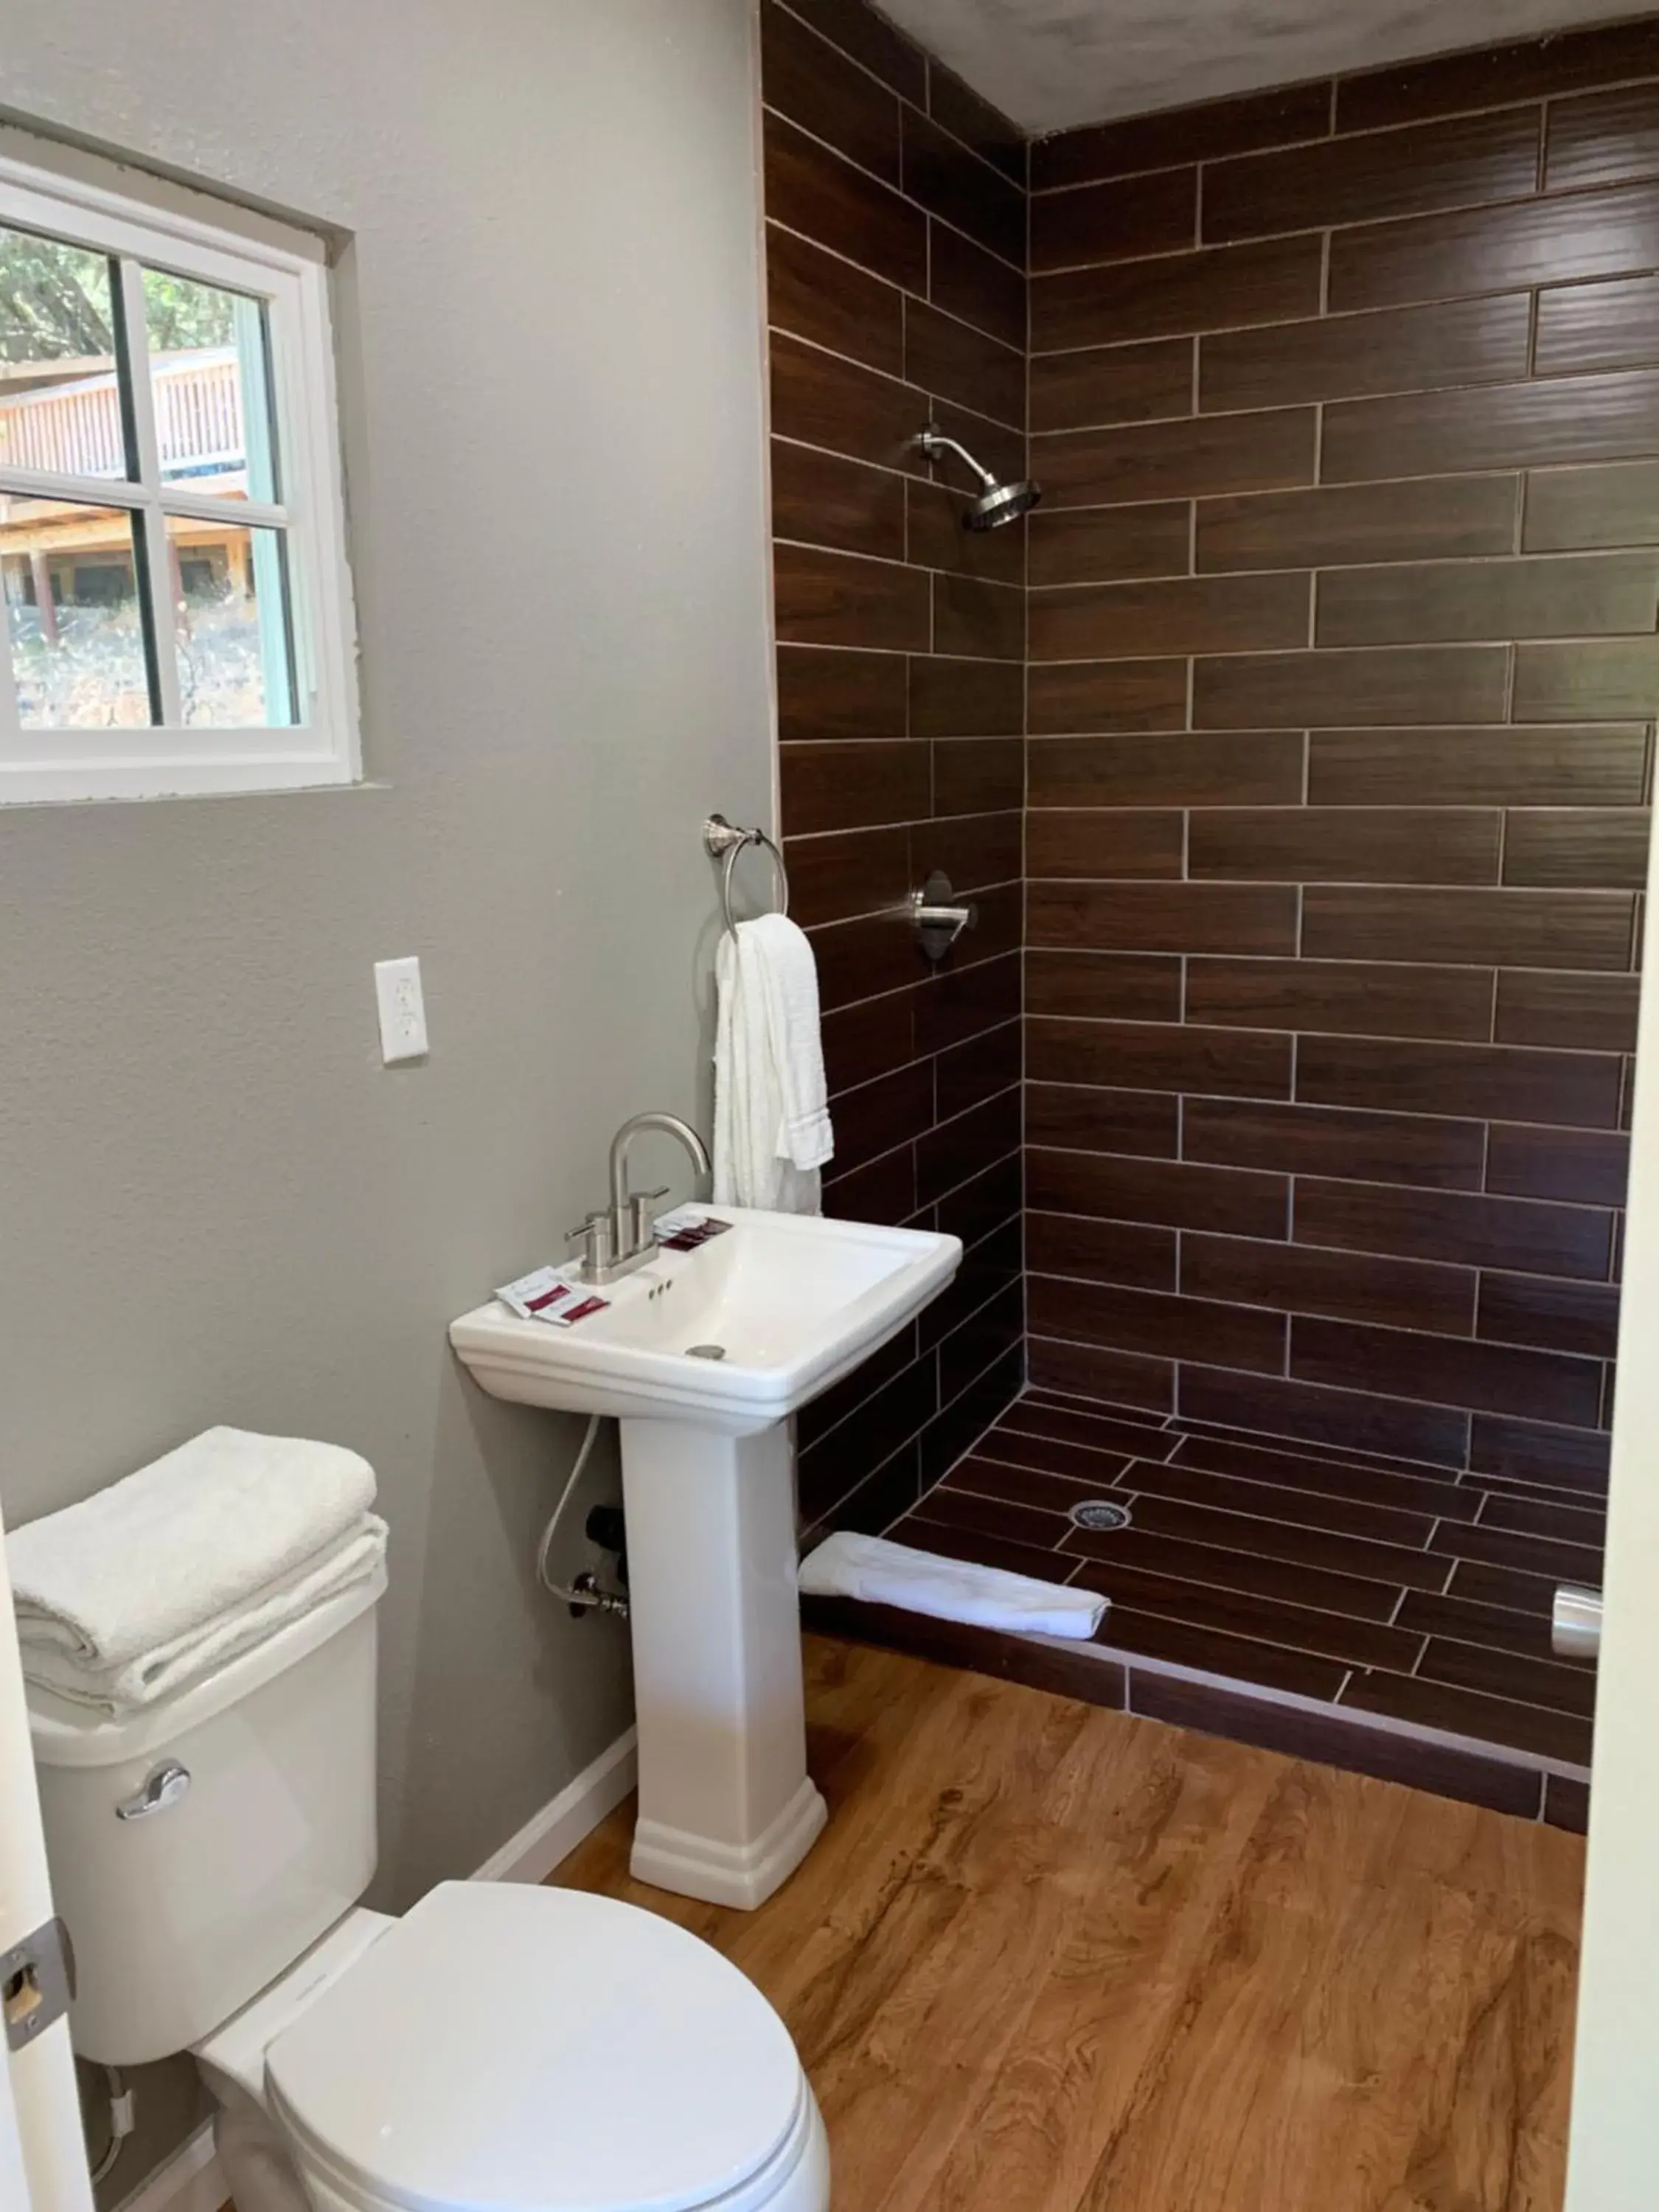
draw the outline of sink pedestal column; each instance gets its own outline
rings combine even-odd
[[[748,1909],[762,1904],[799,1864],[828,1819],[823,1799],[807,1775],[791,1437],[787,1422],[738,1439],[670,1421],[623,1418],[620,1423],[639,1746],[639,1812],[630,1867],[637,1880],[708,1901]]]

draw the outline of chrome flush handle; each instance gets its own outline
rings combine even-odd
[[[136,1794],[116,1806],[116,1818],[124,1822],[147,1818],[175,1804],[189,1790],[191,1778],[188,1770],[177,1761],[168,1760],[155,1767]]]

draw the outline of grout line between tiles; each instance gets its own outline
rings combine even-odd
[[[1519,1340],[1413,1327],[1395,1322],[1354,1322],[1343,1313],[1264,1303],[1240,1296],[1200,1301],[1234,1311],[1324,1325],[1393,1340],[1419,1340],[1465,1352],[1486,1348],[1527,1354],[1546,1367],[1565,1361],[1578,1370],[1610,1364],[1595,1355],[1540,1347]],[[1036,1280],[1097,1285],[1146,1302],[1154,1307],[1181,1293],[1142,1288],[1139,1284],[1103,1282],[1098,1275],[1073,1275],[1061,1267],[1036,1267],[1029,1271]],[[1267,1239],[1232,1236],[1224,1240],[1235,1243],[1252,1243],[1275,1253],[1358,1260],[1393,1256],[1360,1254],[1349,1248],[1293,1243],[1288,1238]],[[1360,1394],[1464,1413],[1468,1409],[1441,1401],[1372,1389]],[[1508,1279],[1553,1285],[1586,1282],[1584,1278],[1547,1278],[1516,1274]],[[1114,1225],[1109,1217],[1067,1215],[1050,1207],[1037,1207],[1037,1212],[1060,1218],[1085,1218],[1103,1226]],[[1430,1261],[1411,1263],[1461,1273],[1479,1273],[1465,1262]],[[1194,1364],[1224,1372],[1246,1374],[1262,1371],[1249,1368],[1231,1368],[1210,1359]],[[1571,1434],[1596,1434],[1600,1429],[1581,1424],[1555,1423]],[[1120,1225],[1170,1229],[1170,1224],[1136,1224],[1132,1221]],[[1304,1387],[1325,1389],[1351,1387],[1305,1382]],[[1498,1418],[1537,1419],[1531,1415],[1510,1413]],[[1182,1228],[1179,1234],[1206,1234]]]
[[[763,90],[763,110],[788,128],[830,153],[839,161],[869,179],[925,217],[937,221],[996,260],[1013,274],[1024,277],[1027,274],[999,249],[945,216],[937,215],[931,206],[911,193],[904,180],[904,167],[902,155],[899,179],[896,183],[857,160],[844,144],[823,137],[787,111],[765,100]],[[902,107],[938,130],[1005,190],[1019,194],[1024,201],[1030,195],[964,141],[957,137],[927,111],[879,78],[873,79]],[[868,76],[872,75],[855,56],[848,55],[830,40],[824,42]],[[815,37],[823,37],[811,24],[806,26]]]
[[[1436,1413],[1453,1416],[1468,1425],[1471,1414],[1466,1406],[1431,1398],[1399,1396],[1374,1389],[1355,1393],[1351,1385],[1334,1384],[1296,1376],[1297,1388],[1314,1399],[1360,1395],[1376,1406],[1401,1407],[1414,1413]],[[1263,1373],[1261,1370],[1229,1365],[1218,1360],[1196,1361],[1181,1358],[1170,1364],[1169,1355],[1147,1355],[1162,1363],[1177,1366],[1177,1390],[1181,1388],[1179,1376],[1190,1366],[1203,1375],[1233,1382],[1260,1383],[1265,1381],[1276,1383],[1282,1378]],[[1502,1414],[1494,1418],[1527,1420],[1534,1426],[1557,1429],[1566,1437],[1590,1437],[1603,1434],[1600,1430],[1539,1419],[1536,1416]],[[1416,1461],[1427,1470],[1437,1470],[1448,1485],[1456,1484],[1468,1464],[1466,1460]],[[1111,1353],[1115,1348],[1085,1339],[1065,1338],[1044,1331],[1036,1340],[1068,1345],[1075,1349]],[[1305,1451],[1310,1448],[1307,1438],[1299,1439],[1286,1431],[1262,1431],[1264,1437],[1277,1437],[1291,1449]],[[1381,1334],[1414,1337],[1423,1332],[1384,1330]],[[1413,1456],[1402,1449],[1389,1456],[1401,1461]],[[1482,1477],[1472,1473],[1468,1487],[1479,1487]],[[1451,1523],[1453,1530],[1474,1525],[1459,1520]],[[1468,1340],[1434,1340],[1467,1346]],[[1145,1293],[1155,1298],[1167,1294]]]
[[[1326,126],[1318,132],[1293,132],[1241,151],[1204,156],[1206,166],[1249,161],[1267,155],[1287,155],[1330,143],[1362,146],[1393,137],[1499,113],[1517,113],[1540,107],[1547,110],[1556,101],[1650,84],[1659,70],[1625,71],[1551,93],[1492,97],[1443,110],[1437,108],[1394,120],[1342,129],[1338,117],[1338,96],[1342,87],[1383,72],[1373,69],[1338,71],[1333,78],[1297,81],[1295,90],[1310,90],[1316,86],[1329,91]],[[1060,197],[1103,183],[1117,184],[1194,165],[1191,155],[1176,155],[1161,161],[1104,170],[1055,185],[1031,185],[1032,198]],[[1035,135],[1030,142],[1033,148],[1094,128],[1085,125]],[[1524,204],[1543,188],[1536,184],[1518,195],[1508,195],[1501,204]],[[1185,110],[1161,111],[1178,118]],[[1392,221],[1402,219],[1387,216],[1375,220]]]

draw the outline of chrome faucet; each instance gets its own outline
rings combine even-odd
[[[674,1136],[686,1150],[699,1177],[711,1174],[709,1153],[696,1130],[678,1116],[659,1110],[634,1115],[619,1128],[610,1148],[611,1206],[588,1214],[582,1225],[568,1233],[582,1244],[580,1271],[584,1280],[597,1285],[613,1281],[646,1263],[658,1249],[651,1224],[650,1207],[667,1194],[668,1186],[632,1193],[628,1188],[628,1157],[634,1137],[650,1131]]]

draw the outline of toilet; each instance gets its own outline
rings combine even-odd
[[[611,1899],[521,1885],[446,1881],[398,1919],[360,1906],[375,1868],[375,1611],[384,1577],[347,1592],[163,1703],[112,1721],[30,1686],[30,1722],[55,1892],[76,1954],[74,2045],[87,2059],[126,2067],[189,2049],[217,2102],[216,2141],[236,2212],[828,2212],[827,2138],[811,2089],[784,2024],[751,1983],[710,1947],[665,1919]]]

